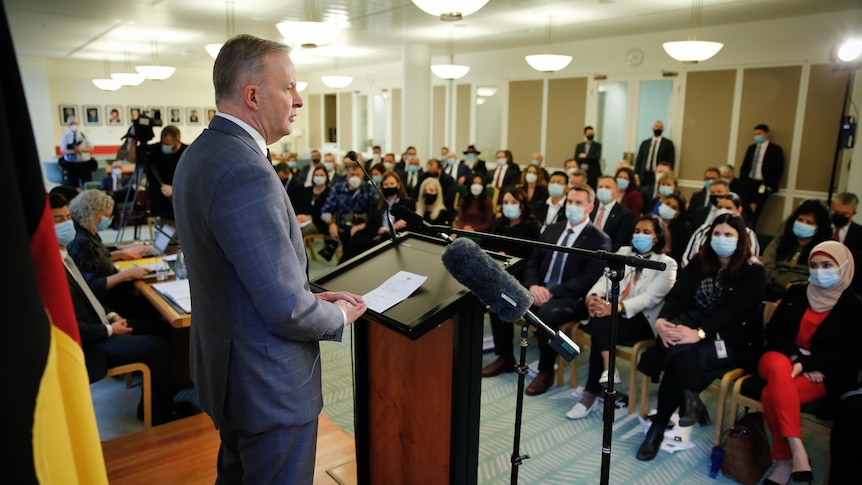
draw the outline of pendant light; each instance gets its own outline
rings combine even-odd
[[[104,67],[105,77],[92,80],[93,84],[99,89],[106,91],[115,91],[123,86],[120,82],[116,80],[111,78],[110,73],[110,68],[109,61],[106,57],[104,60]]]
[[[532,68],[540,72],[555,72],[563,69],[568,66],[572,59],[572,56],[564,55],[558,55],[552,54],[552,41],[554,25],[553,16],[548,16],[546,32],[546,37],[545,54],[525,55],[525,59]]]
[[[454,63],[454,52],[452,36],[452,32],[449,33],[448,44],[449,64],[443,64],[431,65],[430,67],[433,73],[440,78],[446,80],[452,80],[459,79],[466,75],[469,71],[471,67],[464,65],[458,65]]]
[[[234,2],[230,0],[225,1],[225,29],[227,40],[234,36],[235,28]],[[220,50],[224,43],[212,43],[204,46],[208,54],[214,59],[216,59]]]
[[[327,44],[332,41],[337,34],[341,31],[341,27],[335,24],[323,22],[314,21],[314,0],[305,0],[304,15],[304,21],[282,21],[275,26],[284,38],[284,42],[290,45],[298,45],[304,48],[313,48]]]
[[[169,66],[165,66],[159,65],[158,58],[158,50],[157,41],[154,37],[151,41],[152,61],[152,65],[146,65],[136,66],[136,71],[147,79],[154,80],[164,80],[170,77],[175,72],[176,68]]]
[[[723,43],[710,41],[703,41],[697,40],[702,14],[703,4],[703,0],[693,0],[690,21],[690,26],[688,40],[667,42],[663,43],[663,48],[668,55],[674,59],[688,64],[692,64],[707,60],[716,55],[723,47]]]
[[[461,20],[465,16],[473,14],[487,4],[489,0],[412,0],[417,7],[429,14],[440,18],[440,20],[449,21],[454,21]]]

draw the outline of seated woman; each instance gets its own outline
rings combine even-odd
[[[661,219],[649,213],[636,219],[630,246],[622,246],[616,253],[628,256],[637,255],[666,264],[666,271],[626,267],[624,276],[620,284],[619,315],[617,334],[617,342],[627,344],[655,338],[653,325],[664,303],[664,299],[676,281],[677,263],[665,254],[666,244],[666,233]],[[601,276],[589,292],[585,300],[590,316],[589,325],[592,337],[589,372],[583,396],[565,415],[570,419],[583,419],[599,407],[597,397],[601,394],[603,385],[608,382],[609,352],[611,345],[611,312],[607,293],[611,283],[607,276]],[[613,377],[615,384],[620,382],[619,375],[616,371]]]
[[[400,231],[406,228],[407,222],[401,218],[396,219],[392,214],[392,208],[397,205],[405,207],[411,211],[415,211],[415,202],[408,198],[399,176],[393,171],[386,171],[382,177],[381,184],[381,190],[386,199],[378,199],[371,207],[369,211],[367,221],[353,227],[354,233],[349,246],[345,248],[342,259],[346,260],[368,249],[390,237],[390,228],[386,218],[388,217],[392,223],[392,228],[396,231]]]
[[[503,217],[494,221],[489,231],[495,234],[531,240],[538,240],[540,232],[540,225],[537,219],[533,216],[530,204],[524,191],[518,188],[510,188],[503,193],[502,202]],[[514,371],[515,358],[512,346],[514,335],[514,327],[512,323],[503,321],[496,314],[491,313],[490,318],[497,359],[481,370],[483,377],[492,377],[502,373]],[[530,254],[530,247],[515,243],[493,241],[485,239],[481,244],[483,248],[526,259]]]
[[[678,194],[671,194],[665,198],[658,210],[660,219],[661,217],[669,234],[667,238],[669,245],[666,253],[678,263],[681,261],[692,232],[690,224],[686,219],[685,209],[685,200]]]
[[[378,163],[371,166],[369,170],[369,174],[370,174],[373,182],[379,187],[383,180],[383,177],[386,171],[386,169],[383,163]]]
[[[524,191],[531,206],[535,205],[536,203],[543,202],[549,197],[548,187],[548,183],[543,170],[537,165],[531,165],[521,172],[520,184],[517,186]]]
[[[791,283],[807,281],[809,275],[807,262],[810,249],[819,243],[831,239],[832,229],[828,210],[819,200],[809,199],[802,202],[784,222],[782,232],[775,237],[763,252],[761,259],[767,273],[767,288],[765,296],[766,301],[776,301],[781,299]]]
[[[94,189],[82,192],[69,203],[69,210],[72,216],[76,233],[74,240],[67,247],[68,252],[83,275],[93,292],[104,305],[112,307],[124,314],[135,317],[142,316],[157,316],[153,307],[135,292],[132,281],[143,278],[149,273],[146,268],[133,267],[119,271],[113,265],[115,259],[103,243],[98,231],[107,229],[111,224],[114,202],[110,196],[101,191]]]
[[[643,197],[638,186],[634,172],[629,166],[622,166],[617,169],[615,176],[620,192],[619,203],[631,211],[635,217],[639,217],[643,213],[644,205]]]
[[[658,452],[667,426],[674,411],[681,407],[679,426],[690,426],[697,422],[703,425],[710,423],[708,413],[697,395],[714,380],[728,370],[737,367],[752,367],[760,353],[763,337],[761,301],[766,279],[764,267],[751,255],[743,218],[736,214],[722,214],[715,219],[702,249],[680,273],[655,323],[656,334],[661,344],[650,348],[642,355],[638,369],[656,379],[664,371],[658,391],[657,412],[643,442],[637,451],[636,458],[642,461],[652,460]]]
[[[472,182],[468,191],[461,200],[458,218],[458,227],[465,230],[483,232],[488,230],[494,218],[494,211],[492,202],[488,197],[483,178],[477,175],[473,177]]]
[[[800,419],[800,405],[826,397],[826,412],[831,411],[838,403],[842,394],[857,387],[859,363],[859,343],[862,338],[862,329],[857,320],[862,311],[862,298],[850,286],[854,273],[854,259],[848,248],[837,241],[825,241],[813,247],[808,258],[809,282],[791,285],[766,328],[767,352],[762,356],[758,365],[758,373],[767,383],[761,395],[764,412],[772,437],[772,456],[777,463],[765,483],[812,482],[813,476],[807,453],[801,438]]]
[[[436,177],[427,177],[420,185],[418,199],[416,202],[416,213],[423,217],[426,222],[433,225],[452,225],[452,214],[446,209],[442,193],[442,188],[439,181]]]
[[[651,212],[656,215],[659,215],[658,210],[662,203],[670,196],[675,194],[679,196],[678,177],[672,170],[664,173],[657,183],[657,191],[655,199],[652,202]],[[684,211],[685,206],[686,206],[684,197],[682,206]]]
[[[302,228],[302,235],[306,236],[319,233],[328,234],[329,230],[328,226],[321,218],[321,209],[329,194],[330,188],[328,172],[321,164],[314,171],[312,175],[312,187],[304,187],[299,201],[293,203],[297,219],[300,224],[305,224]]]

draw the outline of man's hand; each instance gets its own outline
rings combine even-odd
[[[172,197],[172,186],[167,184],[162,184],[160,189],[162,194],[166,197]]]
[[[305,214],[297,214],[296,217],[298,222],[300,223],[304,223],[310,220],[312,216]]]
[[[534,301],[534,305],[540,306],[546,303],[552,296],[550,292],[546,287],[538,285],[534,285],[529,288],[529,290],[533,297]]]
[[[347,324],[355,322],[366,310],[367,306],[361,296],[347,292],[341,291],[339,292],[330,292],[318,293],[315,296],[323,300],[328,301],[333,303],[343,310],[347,316]]]
[[[350,232],[351,237],[355,236],[357,233],[365,229],[366,225],[365,223],[360,223],[362,224],[358,224],[351,227]]]
[[[579,156],[579,158],[586,158],[586,153],[580,153]]]
[[[111,318],[112,335],[125,335],[133,333],[133,328],[129,327],[126,320],[118,315]]]
[[[338,226],[333,223],[329,225],[329,235],[334,239],[339,239],[339,233]]]
[[[367,305],[363,302],[358,305],[354,305],[347,302],[343,300],[339,300],[334,302],[335,305],[339,307],[344,311],[347,316],[347,324],[350,324],[354,322],[363,315],[367,308]]]

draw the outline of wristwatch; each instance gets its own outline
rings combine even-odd
[[[706,339],[706,332],[701,328],[697,328],[697,334],[700,340],[702,340]]]

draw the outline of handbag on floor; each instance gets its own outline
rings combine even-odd
[[[735,424],[725,431],[722,440],[724,455],[721,467],[721,473],[726,477],[746,485],[756,485],[772,463],[769,440],[766,430],[765,419],[763,413],[752,413],[747,411],[737,419]]]

